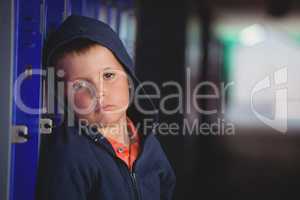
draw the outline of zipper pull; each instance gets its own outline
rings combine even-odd
[[[137,183],[136,177],[136,173],[133,171],[130,172],[130,173],[132,181],[133,181],[134,191],[135,191],[136,199],[139,200],[140,198],[140,196]]]
[[[131,172],[131,175],[134,182],[135,185],[136,183],[136,174],[133,172]]]

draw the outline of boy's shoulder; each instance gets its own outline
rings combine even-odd
[[[44,136],[43,141],[44,139],[43,145],[44,151],[47,155],[48,159],[54,160],[57,162],[61,162],[73,164],[78,164],[84,162],[88,162],[89,158],[92,158],[91,146],[88,144],[90,143],[87,137],[79,134],[75,127],[70,127],[66,128],[58,127],[54,128],[52,134]]]
[[[167,156],[162,144],[161,143],[158,138],[157,135],[153,134],[151,134],[148,136],[148,140],[144,145],[144,152],[146,157],[149,157],[149,159],[154,160],[158,163],[156,164],[167,164],[168,166],[169,162]]]

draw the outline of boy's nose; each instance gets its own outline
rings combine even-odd
[[[103,102],[105,95],[103,91],[102,92],[98,92],[96,98],[97,98],[97,102],[101,105]]]

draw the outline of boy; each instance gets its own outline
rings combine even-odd
[[[66,118],[63,126],[57,127],[50,136],[46,136],[48,145],[42,149],[37,184],[37,200],[43,200],[109,200],[145,200],[172,199],[176,179],[172,168],[154,134],[154,130],[147,131],[142,122],[150,117],[157,121],[157,115],[148,115],[144,113],[155,109],[150,98],[145,98],[130,105],[130,98],[133,94],[133,90],[139,83],[133,72],[133,64],[117,34],[107,25],[95,19],[72,15],[67,18],[64,22],[47,40],[44,47],[44,66],[54,66],[56,70],[61,70],[65,73],[63,77],[67,86],[65,95],[68,100],[68,105],[75,111],[75,126],[66,125]],[[149,110],[144,110],[145,106]]]

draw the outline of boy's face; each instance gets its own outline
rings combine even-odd
[[[129,103],[129,89],[128,78],[122,66],[112,53],[113,52],[102,46],[98,45],[93,47],[86,52],[81,54],[68,54],[58,61],[57,66],[60,69],[64,70],[65,74],[65,79],[67,83],[67,92],[68,100],[79,119],[86,119],[90,123],[98,123],[107,125],[119,122],[124,117],[126,117],[126,113]]]

